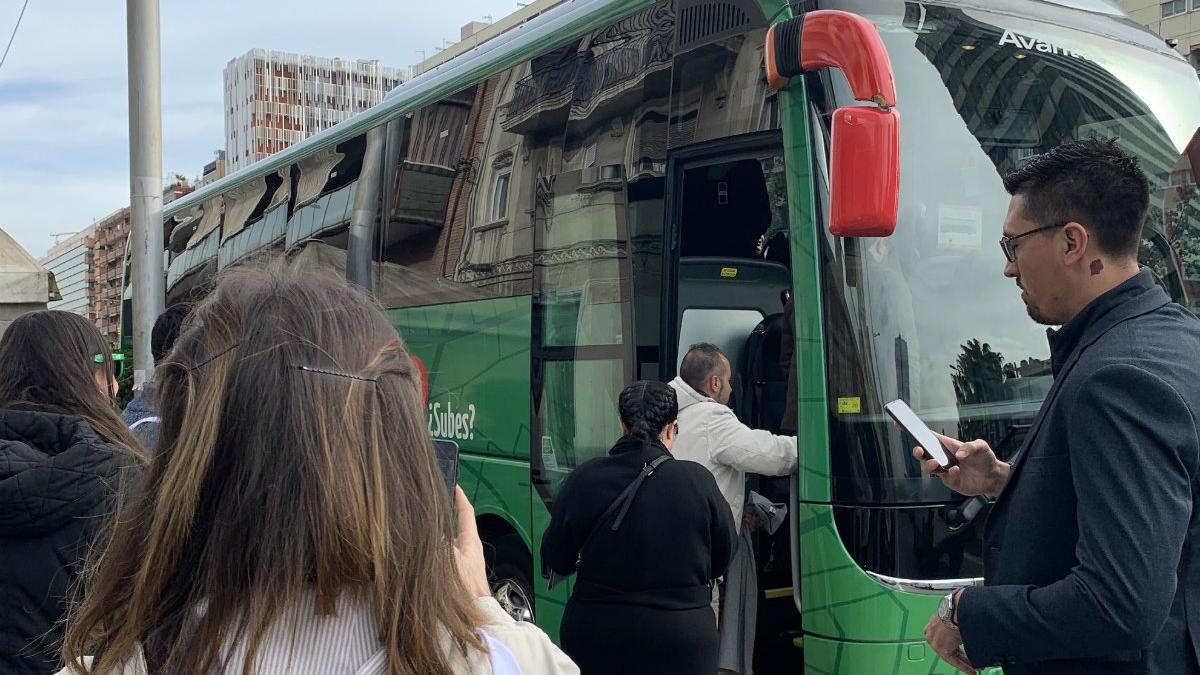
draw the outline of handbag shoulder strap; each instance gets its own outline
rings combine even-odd
[[[663,464],[674,458],[669,454],[664,454],[645,464],[634,479],[618,496],[599,517],[580,549],[577,564],[582,561],[584,552],[604,523],[607,518],[615,512],[617,514],[610,527],[610,531],[617,531],[622,523],[637,492],[646,479],[650,476]]]
[[[631,484],[616,502],[620,502],[620,509],[611,527],[611,531],[617,531],[629,509],[638,490],[648,477],[654,473],[665,462],[673,458],[667,453],[646,464]],[[614,501],[614,505],[609,507],[610,511],[616,504]],[[602,518],[608,515],[607,510]]]

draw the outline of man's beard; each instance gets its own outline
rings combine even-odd
[[[1041,325],[1045,325],[1050,326],[1057,325],[1057,322],[1049,320],[1045,314],[1039,309],[1028,299],[1021,298],[1026,305],[1027,312],[1032,320]],[[1029,296],[1027,291],[1018,279],[1016,282],[1017,287],[1022,291],[1025,296]]]
[[[1027,312],[1032,320],[1041,325],[1050,326],[1058,325],[1058,322],[1051,320],[1037,308],[1032,303],[1026,302]]]

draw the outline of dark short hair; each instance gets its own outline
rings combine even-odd
[[[628,431],[628,435],[646,441],[656,440],[664,427],[677,419],[678,409],[678,402],[675,390],[665,383],[654,381],[638,381],[624,388],[619,397],[618,404],[620,419]]]
[[[1103,252],[1121,258],[1136,257],[1149,201],[1149,183],[1136,158],[1119,149],[1113,139],[1086,139],[1066,142],[1050,151],[1030,158],[1024,165],[1003,177],[1005,189],[1012,195],[1022,195],[1026,198],[1025,217],[1044,227],[1074,221],[1084,226]]]
[[[691,346],[682,361],[679,371],[680,378],[691,387],[701,391],[705,382],[708,378],[719,370],[723,359],[727,359],[721,350],[715,345],[708,343],[699,343]]]
[[[156,320],[151,332],[151,348],[153,359],[156,364],[160,362],[169,354],[175,343],[180,332],[180,328],[189,312],[189,307],[182,304],[176,304],[165,310]]]

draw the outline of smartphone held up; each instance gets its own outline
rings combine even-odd
[[[958,463],[954,454],[942,444],[938,437],[916,414],[905,401],[897,399],[888,403],[883,407],[889,416],[911,436],[924,451],[926,458],[936,460],[942,472]]]
[[[454,498],[457,481],[459,458],[459,445],[454,441],[439,439],[434,438],[433,444],[438,463],[452,502]]]

